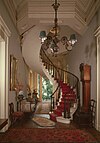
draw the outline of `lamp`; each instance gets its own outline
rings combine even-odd
[[[57,15],[57,11],[60,5],[61,4],[57,3],[57,0],[55,0],[55,3],[53,4],[52,5],[55,11],[54,27],[50,30],[50,31],[46,36],[46,32],[45,31],[41,31],[40,34],[39,38],[40,36],[42,46],[45,50],[49,49],[52,51],[50,52],[54,54],[53,55],[57,54],[59,50],[59,42],[60,42],[64,45],[66,50],[69,51],[71,51],[74,45],[77,41],[75,34],[72,34],[68,40],[67,36],[64,36],[60,39],[58,39],[58,34],[60,30],[59,31],[58,20]]]

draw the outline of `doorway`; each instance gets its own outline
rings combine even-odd
[[[100,132],[100,116],[99,112],[100,108],[100,25],[95,32],[95,34],[97,42],[97,121],[96,126],[97,130],[99,130]]]
[[[5,118],[8,119],[8,37],[10,36],[10,32],[1,16],[0,17],[0,68],[1,66],[0,71],[0,118],[5,119]]]

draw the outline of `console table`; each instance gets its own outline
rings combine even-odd
[[[18,110],[21,111],[26,112],[30,112],[34,111],[35,103],[34,101],[29,101],[23,100],[19,102],[18,106]]]
[[[0,130],[8,124],[8,119],[0,119]]]

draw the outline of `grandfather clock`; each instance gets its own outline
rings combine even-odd
[[[82,84],[82,91],[83,99],[82,108],[84,112],[88,112],[90,99],[90,88],[91,84],[90,86],[91,82],[91,66],[87,64],[81,63],[80,66],[80,76]]]

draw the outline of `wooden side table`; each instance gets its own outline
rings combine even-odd
[[[35,103],[36,102],[32,101],[23,100],[19,102],[18,105],[18,111],[27,112],[32,112],[34,107],[35,107]]]
[[[0,119],[0,130],[8,124],[8,119]]]

